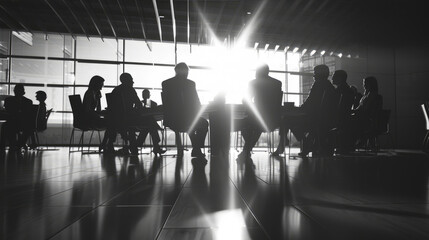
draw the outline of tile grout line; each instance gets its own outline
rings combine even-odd
[[[182,194],[185,187],[184,187],[186,183],[190,177],[192,172],[193,172],[193,167],[192,169],[188,174],[188,175],[185,180],[179,193],[174,203],[171,208],[170,212],[166,218],[164,222],[158,232],[154,239],[157,240],[159,237],[163,229],[165,229],[165,226],[168,220],[172,213],[174,208],[176,205],[178,201],[178,200]]]
[[[71,223],[60,229],[55,233],[51,236],[47,238],[49,239],[53,239],[54,238],[64,230],[87,216],[96,210],[101,206],[112,199],[117,197],[122,194],[126,191],[145,180],[148,176],[152,175],[154,173],[150,173],[138,181],[127,188],[121,192],[117,194],[108,200],[104,201],[94,208],[93,208],[90,210],[85,214],[84,214],[75,221],[74,221]],[[159,168],[161,169],[172,163],[168,163],[170,164],[166,164]]]
[[[250,207],[250,206],[244,198],[242,194],[235,183],[234,182],[231,178],[232,177],[228,176],[229,179],[236,189],[241,199],[246,206],[249,211],[252,215],[255,220],[258,224],[259,226],[262,230],[268,239],[271,239],[271,237],[263,226],[261,222],[259,220],[255,215]]]

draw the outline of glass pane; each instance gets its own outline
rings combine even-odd
[[[12,61],[12,65],[11,82],[28,83],[40,83],[45,84],[49,83],[62,84],[63,80],[63,61],[36,60],[38,59],[18,59],[14,58]]]
[[[153,63],[170,64],[175,64],[175,57],[174,44],[170,43],[150,42],[147,43],[143,41],[130,40],[126,40],[125,45],[126,43],[125,50],[126,52],[125,57],[126,61],[133,62]]]
[[[125,66],[125,71],[131,74],[134,80],[134,87],[155,88],[161,88],[161,83],[165,80],[174,76],[175,74],[173,67],[154,66],[138,65],[133,65],[129,64]]]
[[[90,80],[93,76],[98,75],[105,79],[104,85],[117,86],[119,82],[119,70],[122,74],[122,65],[110,64],[99,64],[85,63],[77,62],[76,73],[76,84],[81,84],[88,85]]]
[[[99,38],[90,38],[90,40],[85,37],[77,37],[77,42],[76,44],[77,56],[75,56],[79,59],[88,59],[101,60],[118,61],[122,61],[123,55],[123,45],[122,41],[124,40],[108,39],[104,38],[104,42]]]

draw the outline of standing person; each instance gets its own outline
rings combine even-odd
[[[101,110],[101,102],[100,100],[102,96],[101,91],[104,85],[104,80],[101,76],[95,75],[90,80],[87,91],[85,92],[83,100],[84,114],[87,125],[92,128],[97,129],[105,129],[107,126],[107,124]],[[113,144],[113,140],[111,134],[108,129],[105,132],[102,142],[99,147],[99,151],[108,152],[112,153],[114,151]]]
[[[249,82],[248,93],[249,94],[248,103],[250,106],[249,118],[244,119],[242,130],[241,132],[245,142],[242,153],[239,154],[245,158],[250,157],[251,151],[256,144],[260,136],[263,131],[269,131],[271,126],[276,127],[280,126],[280,112],[281,102],[282,82],[269,76],[269,69],[268,65],[264,64],[256,70],[255,79]],[[280,96],[278,103],[277,101],[276,96]],[[276,95],[277,92],[280,95]]]
[[[158,124],[156,120],[151,116],[150,116],[143,118],[143,123],[146,127],[142,130],[141,130],[139,135],[137,139],[137,144],[138,146],[142,146],[145,140],[148,133],[150,133],[154,147],[152,151],[156,154],[162,154],[166,152],[166,150],[161,148],[159,144],[160,140],[159,133],[158,135],[158,130],[162,130],[162,129]],[[146,109],[157,108],[158,104],[150,99],[150,91],[147,89],[143,89],[142,94],[143,100],[141,101],[143,106],[143,112],[145,108]]]
[[[164,123],[168,126],[174,124],[187,126],[193,149],[191,155],[193,157],[201,157],[206,156],[202,153],[201,148],[204,147],[204,143],[208,130],[208,124],[207,120],[199,116],[199,112],[201,108],[201,104],[196,89],[195,82],[188,79],[189,69],[186,63],[180,62],[182,63],[177,64],[174,69],[176,74],[175,76],[162,82],[162,90],[165,98],[172,99],[172,102],[174,109],[171,109],[183,117],[180,119],[175,119],[176,123]],[[176,133],[176,140],[180,139],[177,130],[173,129]],[[181,149],[179,149],[179,154],[182,154]]]
[[[347,83],[347,73],[343,70],[338,70],[334,72],[332,79],[333,83],[336,87],[335,91],[339,99],[337,114],[337,118],[338,136],[338,147],[336,150],[337,153],[347,153],[354,150],[352,132],[351,120],[351,116],[352,106],[354,101],[355,95],[353,91]]]
[[[284,143],[286,134],[290,129],[295,136],[299,141],[303,140],[303,145],[299,155],[304,157],[314,150],[319,150],[323,153],[327,149],[326,142],[327,129],[331,127],[335,110],[335,102],[337,102],[337,98],[335,93],[335,89],[328,79],[329,75],[329,68],[325,65],[318,65],[314,67],[314,74],[313,76],[314,82],[311,88],[309,95],[302,105],[293,111],[294,113],[284,117],[280,130],[280,141],[276,151],[272,155],[278,155],[284,152]],[[316,138],[320,138],[320,149],[314,149],[314,143]]]
[[[39,101],[39,104],[34,106],[36,110],[36,114],[35,131],[42,131],[46,129],[47,128],[46,111],[46,104],[45,102],[47,98],[47,96],[46,92],[42,91],[37,91],[36,94],[36,100]],[[37,147],[37,143],[34,134],[31,134],[31,142],[30,149],[34,149]]]
[[[17,84],[14,88],[14,92],[15,96],[12,96],[5,99],[4,107],[6,111],[9,115],[9,118],[2,128],[5,132],[5,134],[9,142],[10,146],[10,150],[14,151],[20,149],[24,147],[29,137],[33,130],[33,125],[32,118],[33,114],[32,105],[32,101],[24,96],[25,94],[24,84]],[[16,139],[18,134],[18,140]]]

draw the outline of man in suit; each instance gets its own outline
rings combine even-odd
[[[165,105],[173,105],[165,112],[172,111],[166,114],[170,114],[181,117],[174,119],[168,119],[164,120],[164,124],[176,132],[176,140],[179,140],[177,132],[182,131],[186,131],[190,137],[193,149],[191,155],[193,157],[202,157],[205,155],[201,152],[201,148],[204,147],[204,143],[208,130],[208,124],[207,120],[199,116],[201,105],[194,82],[188,79],[189,68],[186,63],[181,62],[175,66],[175,76],[162,82],[163,100],[168,99],[170,104],[162,103]]]
[[[9,97],[5,99],[4,105],[5,109],[9,115],[7,122],[2,126],[2,132],[4,131],[7,138],[9,142],[11,150],[18,150],[26,145],[28,138],[32,132],[35,118],[33,115],[32,101],[24,96],[25,92],[24,86],[21,84],[17,84],[14,88],[14,92],[15,96]],[[18,142],[16,138],[18,134]]]
[[[122,105],[118,106],[120,111],[125,115],[121,116],[111,116],[114,117],[118,117],[123,120],[118,122],[123,126],[116,126],[126,130],[128,126],[139,126],[142,122],[139,116],[139,109],[142,109],[142,105],[136,91],[133,87],[134,82],[132,76],[128,73],[121,73],[120,78],[121,84],[113,89],[112,94],[118,99],[122,99]],[[134,131],[130,130],[128,131],[122,131],[121,134],[123,139],[129,142],[129,150],[133,155],[137,155],[138,153],[137,143]],[[128,149],[123,149],[125,155],[128,153]]]
[[[280,125],[280,111],[282,95],[282,82],[269,76],[269,69],[268,65],[264,64],[257,69],[256,74],[256,78],[249,83],[248,92],[249,95],[246,101],[249,107],[249,117],[243,120],[242,133],[245,142],[242,153],[239,155],[249,157],[250,153],[257,142],[260,136],[263,131],[271,131]]]
[[[326,141],[327,131],[333,126],[334,120],[336,103],[338,102],[334,87],[328,79],[329,75],[329,68],[325,65],[318,65],[314,67],[314,82],[311,88],[309,95],[302,105],[294,111],[294,114],[285,116],[282,122],[280,133],[280,141],[276,151],[272,155],[277,155],[284,152],[284,140],[289,129],[293,132],[298,141],[304,140],[302,149],[299,155],[302,156],[306,156],[314,150],[312,144],[316,138],[320,139],[321,148],[316,150],[327,151]]]
[[[354,100],[355,95],[353,91],[347,83],[347,75],[346,71],[342,70],[336,70],[333,75],[332,79],[333,83],[336,87],[335,91],[339,100],[338,104],[337,115],[338,139],[338,145],[336,151],[338,153],[346,153],[352,151],[354,147],[351,121],[351,117],[352,107]]]

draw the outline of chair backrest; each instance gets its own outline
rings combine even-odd
[[[83,128],[87,127],[87,122],[85,118],[83,106],[82,102],[81,97],[78,93],[77,95],[69,95],[69,100],[71,105],[73,116],[73,127],[82,129]]]
[[[283,92],[281,90],[279,91],[273,92],[271,96],[266,98],[264,98],[263,102],[257,105],[257,110],[261,116],[267,128],[265,131],[272,131],[279,127],[280,126],[281,110],[282,100],[283,96]]]
[[[161,95],[164,114],[164,126],[168,127],[175,131],[180,132],[187,132],[192,122],[188,113],[182,111],[184,106],[186,106],[186,102],[184,96],[178,97],[171,94],[167,94],[161,91]]]
[[[426,126],[426,130],[428,130],[429,132],[429,122],[428,109],[427,109],[425,104],[421,104],[422,113],[423,113],[425,120]]]
[[[126,127],[126,117],[125,110],[122,97],[119,93],[106,93],[107,111],[107,115],[109,123],[116,129],[119,130],[125,127]]]

